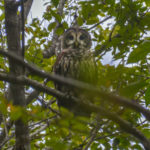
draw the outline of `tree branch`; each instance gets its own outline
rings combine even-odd
[[[53,33],[52,42],[51,46],[48,50],[44,50],[43,55],[44,58],[48,58],[51,57],[57,53],[56,50],[57,44],[59,41],[59,37],[56,33],[57,30],[61,23],[56,19],[55,18],[56,26]],[[65,3],[67,0],[59,0],[58,9],[57,8],[57,12],[61,17],[63,15],[63,11]]]
[[[100,49],[95,51],[94,52],[94,56],[97,57],[99,55],[105,50],[105,53],[109,51],[109,49],[111,48],[107,47],[108,43],[112,42],[114,40],[112,39],[119,38],[122,36],[119,34],[117,34],[111,38],[111,42],[110,40],[108,40],[103,44],[102,44]]]
[[[2,73],[0,73],[0,80],[2,81],[6,81],[12,83],[14,83],[20,85],[28,85],[38,90],[39,91],[44,92],[51,95],[56,97],[61,98],[65,97],[66,96],[62,93],[54,89],[46,87],[45,85],[41,84],[38,82],[27,78],[22,76],[18,77],[15,76]]]
[[[25,2],[24,7],[24,22],[26,20],[31,8],[33,1],[34,0],[27,0],[27,2]]]
[[[95,128],[94,128],[92,132],[89,140],[85,146],[86,147],[82,150],[88,150],[88,149],[92,143],[94,141],[98,131],[99,131],[100,127],[99,124],[99,122]]]
[[[42,125],[40,128],[30,135],[30,139],[32,140],[36,138],[39,133],[46,129],[49,125],[50,124],[44,124],[46,125]]]
[[[31,93],[30,94],[26,99],[26,105],[30,104],[33,99],[37,98],[40,93],[40,91],[35,90]]]
[[[87,110],[92,113],[93,112],[98,113],[102,116],[107,118],[117,123],[123,130],[137,138],[142,143],[146,150],[149,150],[150,144],[149,140],[138,130],[134,127],[133,126],[133,125],[119,117],[116,113],[112,112],[110,112],[99,106],[97,106],[93,104],[89,103],[85,103],[85,102],[78,99],[74,97],[69,97],[69,99],[67,98],[65,94],[60,92],[60,91],[55,90],[48,87],[44,86],[41,84],[37,82],[30,79],[28,79],[24,77],[14,77],[14,76],[1,73],[0,74],[0,80],[4,80],[10,82],[19,84],[24,85],[29,85],[36,89],[47,93],[59,98],[62,98],[68,101],[69,100],[71,99],[75,101],[82,110],[87,112]]]
[[[3,120],[3,115],[1,111],[0,114],[0,126]]]
[[[103,20],[98,23],[97,23],[88,29],[89,30],[90,30],[96,27],[109,19],[113,17],[111,16],[109,16],[103,19]]]
[[[12,134],[3,140],[2,144],[0,144],[0,149],[11,139],[14,137],[14,133],[12,133]]]
[[[25,22],[30,11],[33,1],[34,0],[24,0],[24,22]],[[22,18],[20,13],[19,17],[19,21],[20,27],[22,27],[22,19],[20,18]],[[20,1],[18,1],[19,4],[17,5],[21,5]],[[21,30],[21,28],[19,29]]]
[[[6,129],[4,128],[0,135],[0,150],[4,144],[4,142],[5,144],[7,140],[8,142],[7,138],[8,138],[6,134],[6,130],[5,132]],[[11,128],[13,124],[13,123],[10,119],[7,124],[6,122],[6,126],[8,133]]]
[[[145,108],[139,104],[129,99],[128,99],[118,96],[102,91],[98,88],[92,85],[78,81],[73,79],[67,78],[61,76],[48,73],[42,71],[35,66],[33,65],[31,65],[24,61],[22,59],[11,53],[5,52],[7,51],[0,50],[0,54],[1,54],[12,59],[20,64],[24,66],[30,70],[37,75],[42,76],[40,77],[46,78],[55,82],[57,82],[67,86],[76,87],[74,88],[83,89],[89,91],[91,92],[89,93],[93,93],[93,95],[99,96],[109,102],[124,106],[125,107],[130,108],[134,110],[143,114],[146,118],[146,119],[150,121],[150,111]]]

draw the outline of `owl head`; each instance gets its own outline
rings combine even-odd
[[[81,49],[89,50],[91,46],[91,37],[89,33],[85,30],[78,27],[74,27],[70,28],[66,31],[65,32],[62,39],[62,49],[66,49],[68,48],[80,50]]]

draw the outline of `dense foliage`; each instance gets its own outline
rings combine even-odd
[[[100,90],[117,95],[128,98],[131,102],[138,103],[146,109],[150,109],[150,59],[149,55],[150,51],[150,39],[149,35],[150,25],[150,0],[95,0],[66,0],[62,16],[58,12],[58,7],[61,0],[52,0],[49,2],[45,3],[46,8],[42,18],[33,18],[31,22],[27,21],[25,27],[26,40],[25,47],[25,59],[30,64],[32,63],[42,70],[51,73],[53,65],[56,59],[56,55],[48,58],[43,58],[43,51],[47,50],[52,44],[54,40],[52,37],[54,31],[59,38],[66,29],[70,27],[74,19],[75,14],[77,14],[77,21],[80,26],[88,30],[92,37],[93,44],[92,49],[96,60],[98,73],[97,85]],[[31,145],[31,149],[43,149],[66,150],[70,149],[79,150],[79,149],[86,150],[89,148],[92,150],[101,149],[135,149],[140,150],[144,149],[141,141],[133,135],[129,133],[127,129],[123,129],[118,122],[110,118],[100,114],[94,113],[89,117],[74,116],[71,112],[63,108],[59,110],[54,97],[46,93],[41,92],[38,97],[28,104],[25,109],[7,102],[6,96],[8,87],[8,83],[4,81],[0,81],[0,111],[3,115],[0,119],[0,146],[3,149],[7,149],[15,144],[14,125],[10,130],[6,124],[12,120],[16,120],[21,117],[24,123],[28,123],[30,131]],[[150,139],[150,125],[147,119],[140,113],[126,106],[122,106],[117,103],[111,103],[111,97],[109,101],[96,95],[96,101],[93,105],[101,106],[107,111],[114,113],[123,119],[127,121],[145,135],[146,139]],[[7,44],[5,27],[4,0],[0,1],[0,49],[6,50],[8,46]],[[0,60],[0,72],[5,73],[9,71],[8,59],[1,55]],[[27,77],[38,82],[43,83],[44,79],[27,71]],[[34,89],[27,84],[25,90],[27,98]],[[54,87],[53,82],[51,81],[45,85],[52,88]],[[108,59],[109,64],[106,64],[106,59]]]

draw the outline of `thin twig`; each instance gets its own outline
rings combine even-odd
[[[61,114],[56,110],[52,109],[50,105],[48,104],[50,103],[47,103],[42,99],[39,97],[38,96],[38,101],[41,103],[44,108],[48,109],[59,116],[61,116]],[[56,100],[55,99],[55,101],[56,101]]]
[[[98,131],[99,131],[100,125],[99,127],[99,122],[95,128],[94,127],[92,134],[91,132],[91,136],[88,142],[83,150],[88,150],[89,147],[95,139],[96,136]]]
[[[93,29],[94,28],[103,23],[109,19],[113,17],[111,16],[109,16],[105,18],[101,21],[97,23],[88,29],[89,30]]]
[[[3,114],[3,120],[5,133],[5,136],[8,137],[8,133],[6,120],[5,116]]]
[[[0,145],[0,149],[9,141],[11,141],[9,140],[13,138],[15,134],[13,132],[9,137],[8,135],[6,139],[5,137],[5,139]]]
[[[3,146],[4,143],[7,143],[4,141],[6,141],[8,140],[6,139],[10,137],[7,137],[6,136],[5,128],[4,128],[0,135],[0,150],[2,145]],[[10,130],[13,124],[13,121],[9,120],[6,124],[7,132],[7,134]]]

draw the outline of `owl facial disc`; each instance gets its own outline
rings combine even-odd
[[[62,42],[62,47],[63,49],[70,48],[79,50],[80,49],[88,49],[86,50],[90,49],[91,45],[91,37],[89,33],[85,30],[80,28],[69,28],[64,34]]]

